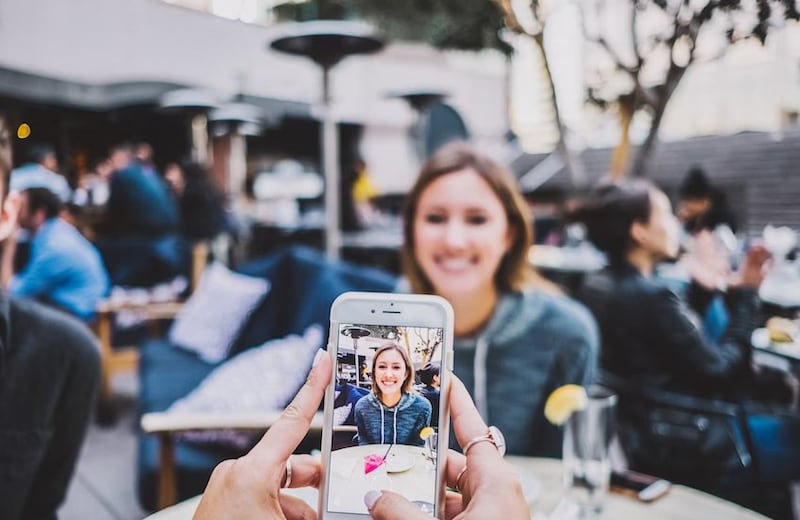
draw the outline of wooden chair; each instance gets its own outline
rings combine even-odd
[[[282,411],[264,413],[247,412],[239,413],[197,413],[155,412],[143,414],[140,425],[144,433],[158,436],[159,446],[159,463],[157,508],[162,509],[177,503],[177,475],[175,459],[175,435],[184,432],[227,430],[258,432],[265,432],[278,420]],[[323,414],[318,411],[313,418],[309,432],[314,433],[322,432]]]
[[[133,311],[141,313],[148,326],[151,335],[155,336],[159,333],[160,323],[165,320],[171,320],[175,318],[185,303],[179,300],[163,302],[149,302],[141,304],[129,302],[114,302],[105,299],[98,305],[96,321],[93,328],[100,344],[101,360],[101,376],[99,410],[99,421],[104,422],[113,421],[114,414],[111,405],[113,396],[112,383],[113,377],[119,373],[137,371],[139,355],[137,346],[113,346],[112,341],[113,321],[117,313],[125,311]],[[209,247],[208,242],[198,242],[192,249],[190,292],[196,288],[207,262]]]

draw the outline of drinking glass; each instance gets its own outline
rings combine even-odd
[[[588,402],[584,409],[574,412],[567,421],[565,425],[563,441],[563,477],[566,499],[579,507],[579,518],[596,518],[602,510],[603,502],[608,491],[611,468],[609,453],[610,442],[614,433],[617,396],[607,389],[599,386],[592,386],[587,390]]]
[[[436,467],[436,462],[438,439],[438,433],[434,432],[429,435],[425,440],[425,458],[430,462],[433,469],[437,468]]]

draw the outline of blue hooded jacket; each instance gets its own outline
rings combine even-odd
[[[358,431],[359,445],[374,444],[400,444],[421,446],[425,443],[420,437],[420,431],[425,427],[430,425],[432,409],[428,400],[414,393],[403,394],[398,404],[390,408],[385,406],[374,394],[370,393],[359,400],[355,407],[355,418]]]

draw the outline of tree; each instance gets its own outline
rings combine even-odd
[[[414,327],[405,329],[408,334],[407,340],[414,343],[412,359],[418,359],[421,366],[424,365],[435,356],[436,350],[441,346],[443,338],[443,333],[442,329],[434,328],[418,328]]]
[[[586,184],[587,180],[582,162],[578,156],[569,148],[567,141],[567,129],[562,117],[558,101],[557,90],[551,72],[550,64],[544,41],[544,34],[547,18],[547,11],[540,0],[530,0],[529,7],[531,16],[527,17],[529,23],[523,23],[523,17],[518,14],[514,7],[514,0],[492,0],[503,13],[506,27],[514,33],[528,37],[532,39],[540,53],[543,66],[542,72],[548,88],[553,110],[554,118],[558,133],[557,150],[571,175],[573,185],[580,187]]]
[[[629,172],[637,177],[647,175],[664,113],[673,94],[690,66],[700,60],[713,59],[722,55],[729,46],[744,39],[757,38],[763,45],[771,28],[788,19],[796,20],[800,18],[795,0],[622,0],[613,3],[607,0],[587,0],[584,4],[584,23],[587,40],[600,54],[590,60],[595,66],[587,76],[589,100],[604,108],[616,108],[622,134],[612,157],[611,173],[619,178]],[[634,116],[638,111],[646,111],[651,117],[648,132],[629,169],[630,143],[629,130]],[[602,16],[609,7],[617,9],[613,16]],[[710,53],[706,51],[714,41],[717,45]],[[697,43],[701,40],[706,44],[703,51]]]

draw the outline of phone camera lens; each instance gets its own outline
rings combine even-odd
[[[374,314],[375,312],[374,308],[373,310],[372,308],[371,313]]]

